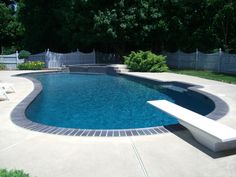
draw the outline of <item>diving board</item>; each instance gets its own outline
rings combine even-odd
[[[191,132],[195,139],[203,145],[215,152],[231,149],[236,148],[236,130],[206,117],[194,112],[175,104],[165,100],[155,100],[153,101],[148,101],[148,103],[161,110],[174,117],[178,119],[179,123],[185,127]]]

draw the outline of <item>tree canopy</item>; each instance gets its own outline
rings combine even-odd
[[[24,30],[24,29],[20,22],[18,21],[16,13],[12,9],[8,7],[10,3],[11,2],[5,1],[0,1],[0,50],[2,51],[4,47],[19,46],[21,42],[22,37]]]
[[[86,51],[94,49],[122,54],[129,52],[131,50],[136,50],[140,49],[144,50],[163,51],[163,50],[174,51],[180,49],[188,52],[192,52],[197,48],[202,51],[208,52],[221,47],[224,51],[236,52],[236,2],[232,0],[98,0],[52,0],[48,1],[44,0],[22,0],[18,3],[19,9],[19,14],[11,16],[9,11],[1,2],[0,11],[0,24],[6,32],[4,34],[0,29],[1,45],[9,45],[6,39],[10,39],[8,32],[17,35],[9,30],[5,30],[11,20],[11,25],[15,29],[15,18],[19,24],[23,24],[24,30],[24,39],[20,40],[22,48],[35,52],[39,52],[48,48],[55,51],[66,52],[75,50],[78,48]]]

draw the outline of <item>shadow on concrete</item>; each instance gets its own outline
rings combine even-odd
[[[186,129],[186,128],[179,124],[175,124],[177,125],[172,125],[166,126],[164,127],[174,134],[185,141],[186,142],[190,144],[194,147],[206,154],[214,159],[226,157],[231,155],[235,155],[236,153],[236,149],[230,150],[219,152],[214,152],[210,150],[196,141],[194,137],[192,136],[191,132]]]

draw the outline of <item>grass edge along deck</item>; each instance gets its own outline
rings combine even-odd
[[[148,103],[157,108],[178,119],[179,122],[189,130],[197,141],[208,148],[215,152],[232,149],[236,148],[236,130],[233,129],[227,126],[196,113],[180,106],[165,100],[154,100],[152,101],[148,101]]]

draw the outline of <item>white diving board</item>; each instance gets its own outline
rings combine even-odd
[[[203,145],[215,152],[232,149],[236,148],[236,130],[206,117],[189,110],[180,106],[165,100],[156,100],[152,101],[148,101],[148,103],[161,110],[174,117],[178,119],[179,123],[183,125],[185,127],[191,132],[195,139]]]

